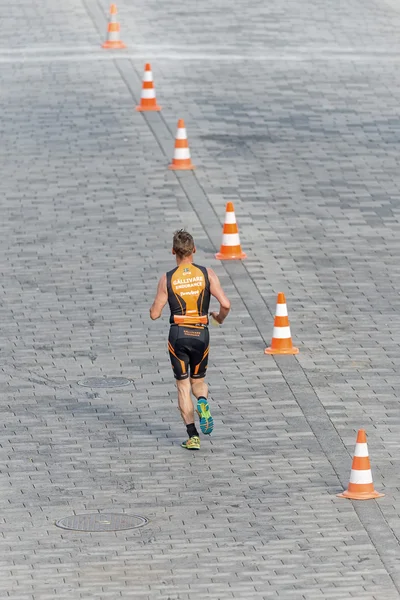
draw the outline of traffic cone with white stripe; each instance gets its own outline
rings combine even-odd
[[[265,349],[265,354],[297,354],[300,350],[292,345],[292,341],[286,301],[284,293],[280,292],[277,297],[277,302],[271,346]]]
[[[102,47],[108,49],[121,49],[126,48],[125,44],[120,40],[120,25],[117,19],[117,8],[115,4],[111,4],[110,9],[110,16],[108,25],[107,40],[103,43]]]
[[[136,107],[136,111],[160,111],[161,107],[157,105],[156,97],[151,66],[148,62],[145,66],[145,69],[143,78],[141,96],[140,105]]]
[[[226,207],[225,219],[223,229],[222,243],[220,247],[220,252],[214,256],[219,260],[241,260],[246,258],[248,256],[242,251],[233,203],[231,202],[227,202]]]
[[[169,169],[174,170],[192,170],[196,168],[192,163],[184,120],[180,119],[177,126],[177,131],[175,140],[174,155],[172,162],[169,166]]]
[[[347,490],[340,494],[337,494],[338,497],[359,500],[364,500],[378,498],[385,495],[377,492],[374,488],[370,464],[365,430],[360,429],[358,432],[349,483]]]

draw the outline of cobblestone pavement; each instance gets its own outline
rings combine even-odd
[[[400,598],[399,452],[400,340],[400,117],[400,2],[298,0],[202,3],[118,0],[121,35],[129,49],[115,53],[100,49],[106,30],[108,5],[94,0],[22,0],[12,3],[1,0],[2,34],[0,49],[1,89],[1,336],[0,545],[1,598],[17,600],[133,599],[137,600],[320,599],[394,600]],[[147,315],[159,275],[173,265],[168,249],[174,229],[188,226],[197,240],[198,260],[216,269],[233,303],[232,314],[221,329],[213,329],[209,379],[216,430],[196,454],[185,452],[178,446],[186,435],[178,414],[166,345],[167,319],[151,323]],[[335,497],[348,483],[357,428],[367,430],[375,487],[386,495],[378,501],[352,502]],[[143,515],[151,521],[141,529],[111,533],[66,532],[54,525],[59,518],[95,511]],[[277,291],[286,292],[294,342],[301,350],[297,357],[268,357],[263,352],[271,337]],[[249,257],[244,263],[217,263],[226,200],[234,201],[243,247]],[[186,121],[195,174],[168,172],[178,117]],[[161,114],[136,114],[144,63],[151,60]],[[82,378],[130,377],[130,387],[98,389],[80,386]]]

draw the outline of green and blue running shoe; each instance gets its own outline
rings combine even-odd
[[[210,411],[208,402],[206,398],[200,397],[197,403],[197,411],[200,418],[200,427],[203,434],[210,434],[213,430],[213,418]]]
[[[182,447],[189,450],[199,450],[200,448],[200,438],[197,436],[191,436],[187,441],[182,443],[181,446]]]

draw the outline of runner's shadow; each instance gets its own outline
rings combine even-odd
[[[151,446],[155,444],[165,447],[170,447],[183,441],[178,437],[179,415],[174,421],[175,415],[171,410],[174,406],[173,402],[158,412],[157,417],[148,415],[148,407],[141,414],[140,407],[136,408],[129,406],[122,408],[115,397],[111,403],[109,398],[96,393],[87,392],[86,397],[81,393],[75,398],[55,398],[52,405],[58,415],[62,416],[64,420],[77,420],[74,427],[77,434],[91,440],[92,447],[112,448],[133,447],[145,444],[144,438],[151,439]]]

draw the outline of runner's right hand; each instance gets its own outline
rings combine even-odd
[[[222,321],[221,321],[218,313],[216,312],[210,312],[210,316],[213,318],[216,323],[216,324],[221,325],[222,323]]]

